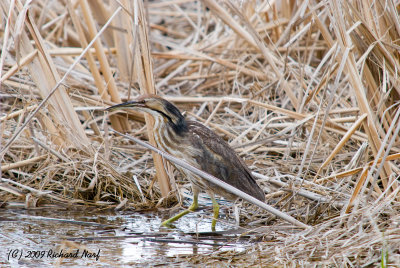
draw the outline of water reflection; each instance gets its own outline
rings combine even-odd
[[[211,228],[211,219],[200,217],[205,213],[192,213],[181,219],[175,224],[176,228],[172,229],[160,226],[163,219],[159,213],[140,213],[129,211],[120,212],[110,211],[95,212],[87,211],[76,211],[47,209],[35,210],[11,209],[0,209],[0,266],[39,267],[56,264],[81,266],[94,264],[98,267],[147,264],[152,266],[159,264],[172,264],[182,255],[202,254],[220,250],[231,250],[244,251],[245,245],[231,236],[216,236],[208,233]],[[64,253],[79,251],[79,257],[75,258],[71,257],[61,258]],[[226,230],[233,227],[226,224],[218,224],[216,232]],[[85,252],[95,253],[99,251],[100,258],[97,262],[94,256],[81,255]],[[50,251],[62,254],[60,255],[49,255]]]

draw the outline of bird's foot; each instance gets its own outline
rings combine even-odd
[[[219,215],[219,210],[220,208],[218,204],[214,198],[213,199],[213,209],[214,215],[213,213],[213,218],[211,226],[212,232],[215,232],[216,230],[216,225]]]
[[[166,220],[161,223],[161,227],[162,226],[169,228],[174,229],[177,227],[170,221],[169,221],[170,219]]]

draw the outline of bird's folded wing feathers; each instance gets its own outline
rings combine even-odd
[[[192,144],[196,144],[203,153],[203,157],[201,157],[201,163],[198,162],[202,169],[207,172],[233,186],[261,200],[265,199],[264,193],[257,184],[249,169],[243,161],[243,160],[238,157],[233,149],[220,137],[212,131],[200,123],[193,121],[188,121],[189,132],[192,132],[191,138],[192,139]]]

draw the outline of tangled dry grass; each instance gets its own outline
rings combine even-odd
[[[176,186],[187,188],[187,182],[169,168],[165,171],[162,159],[135,144],[110,133],[109,126],[144,139],[152,138],[146,129],[152,120],[136,113],[106,116],[101,109],[143,93],[157,93],[177,104],[188,116],[206,124],[229,142],[259,176],[259,184],[266,190],[268,203],[311,226],[313,230],[295,231],[273,217],[243,206],[242,223],[249,226],[269,226],[264,233],[271,241],[258,244],[244,255],[228,252],[187,257],[188,262],[199,263],[259,266],[271,265],[304,266],[314,263],[331,266],[362,266],[400,263],[399,203],[400,111],[399,107],[400,3],[393,0],[339,1],[211,1],[176,0],[147,2],[135,1],[17,1],[0,1],[1,69],[1,170],[0,199],[4,205],[23,201],[27,208],[57,203],[61,206],[97,206],[101,208],[139,208],[166,205],[174,200]]]

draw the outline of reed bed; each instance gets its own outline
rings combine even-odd
[[[210,0],[132,1],[15,1],[0,1],[1,142],[1,168],[0,199],[4,207],[18,202],[29,208],[54,204],[71,207],[93,206],[102,209],[134,209],[169,207],[182,199],[179,193],[190,189],[188,182],[158,155],[114,134],[111,128],[152,142],[151,118],[138,113],[106,115],[102,109],[145,93],[156,93],[175,103],[186,115],[207,125],[228,141],[256,174],[259,183],[267,194],[267,203],[308,225],[314,226],[311,230],[297,230],[281,220],[246,203],[241,204],[240,223],[250,229],[264,226],[258,230],[266,238],[244,254],[228,252],[185,257],[186,262],[215,265],[270,265],[307,266],[311,264],[334,266],[393,265],[400,262],[399,203],[400,150],[399,97],[400,1],[214,1]]]

